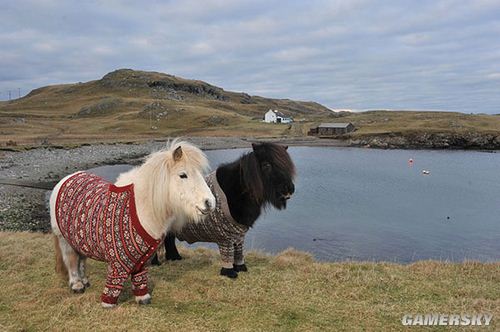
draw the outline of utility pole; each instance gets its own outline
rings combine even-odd
[[[22,89],[18,88],[18,98],[22,97],[21,96],[21,90]]]
[[[9,98],[9,102],[11,99],[11,92],[12,91],[8,90]]]

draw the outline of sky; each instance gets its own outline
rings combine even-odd
[[[473,113],[500,113],[500,0],[450,1],[357,1],[276,1],[272,0],[234,1],[227,0],[177,1],[56,1],[52,0],[6,1],[0,2],[0,100],[17,97],[35,88],[52,84],[83,82],[100,78],[110,71],[121,68],[157,71],[187,78],[203,80],[228,90],[268,97],[315,101],[333,109],[392,109],[445,110]]]

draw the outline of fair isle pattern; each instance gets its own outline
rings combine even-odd
[[[186,223],[182,229],[176,233],[178,239],[189,243],[200,242],[210,242],[218,245],[222,261],[228,264],[241,263],[243,259],[243,251],[244,237],[249,228],[236,222],[231,216],[226,196],[218,184],[215,171],[206,177],[206,182],[216,199],[216,207],[205,219],[197,223]]]
[[[133,184],[121,187],[116,186],[95,175],[83,172],[79,172],[67,179],[62,185],[58,193],[56,204],[56,219],[60,230],[63,236],[76,251],[85,256],[108,263],[108,273],[105,287],[101,298],[103,302],[115,304],[127,278],[131,275],[134,294],[138,296],[147,294],[147,272],[144,265],[157,248],[161,241],[153,239],[142,227],[137,216],[134,197]]]

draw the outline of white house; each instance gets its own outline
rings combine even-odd
[[[265,113],[264,118],[264,122],[269,123],[289,123],[293,122],[293,119],[284,115],[283,113],[277,110],[274,110],[270,109]]]

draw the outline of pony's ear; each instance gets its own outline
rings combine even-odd
[[[174,161],[178,161],[182,158],[183,152],[181,146],[180,146],[178,147],[174,150],[173,156],[174,160]]]
[[[255,152],[257,148],[260,147],[260,144],[256,143],[252,143],[252,148]]]
[[[288,145],[286,145],[284,146],[285,150],[288,150]]]
[[[264,185],[261,176],[258,162],[253,152],[243,156],[240,161],[240,168],[244,190],[248,192],[255,201],[260,202],[264,199]]]

